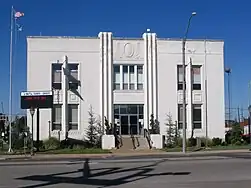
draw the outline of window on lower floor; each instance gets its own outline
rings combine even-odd
[[[183,105],[182,104],[178,104],[178,129],[182,129],[183,127]],[[186,129],[187,127],[187,121],[186,123]]]
[[[202,112],[201,114],[202,110],[201,109],[202,105],[198,104],[194,104],[193,107],[193,128],[196,129],[201,129],[202,127]]]
[[[60,104],[54,104],[52,110],[52,131],[56,130],[60,130],[61,132],[62,128],[62,105]]]
[[[68,129],[69,127],[69,130],[78,130],[78,104],[69,104],[68,107],[68,113],[69,117],[68,115],[69,124],[67,125],[69,125]]]

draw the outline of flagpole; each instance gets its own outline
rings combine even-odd
[[[9,62],[10,66],[9,71],[9,83],[10,81],[9,90],[9,148],[8,152],[11,153],[12,151],[12,124],[11,126],[12,122],[12,71],[13,55],[13,26],[14,12],[14,8],[12,5],[11,12],[11,23],[10,40],[10,58]]]

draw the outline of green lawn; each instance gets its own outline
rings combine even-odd
[[[245,149],[249,149],[250,147],[250,145],[243,145],[239,146],[235,145],[230,145],[226,146],[213,146],[208,149],[204,149],[204,148],[197,149],[193,147],[189,147],[188,146],[187,151],[206,151],[204,150],[208,151],[223,150],[232,150]],[[167,152],[180,152],[182,151],[182,147],[178,147],[176,148],[164,148],[163,150]]]
[[[40,154],[105,154],[112,153],[108,150],[104,150],[97,148],[89,148],[87,149],[60,149],[44,151],[35,152],[35,153]],[[24,154],[24,152],[23,150],[19,150],[17,151],[12,152],[14,153],[10,153],[13,155],[19,155]],[[0,155],[9,155],[9,153],[6,151],[0,151]],[[26,150],[26,154],[29,154],[30,152],[30,150]]]
[[[97,148],[89,148],[87,149],[60,149],[54,150],[44,151],[36,152],[39,154],[105,154],[112,153],[108,150],[104,150]]]

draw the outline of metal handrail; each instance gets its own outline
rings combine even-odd
[[[148,129],[144,129],[144,135],[147,139],[149,146],[150,149],[152,149],[152,145],[153,143],[151,139],[149,130]]]

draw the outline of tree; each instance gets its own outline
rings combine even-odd
[[[159,134],[160,133],[159,122],[157,119],[155,119],[153,114],[151,114],[150,119],[150,129],[151,127],[150,131],[151,129],[150,133],[153,134]]]
[[[107,135],[113,134],[112,127],[112,123],[109,124],[109,122],[107,118],[105,116],[105,123],[104,121],[105,127],[105,131]]]
[[[88,112],[89,116],[88,125],[89,123],[87,131],[87,142],[90,147],[92,147],[96,146],[96,145],[98,141],[99,136],[98,135],[96,123],[96,118],[94,116],[93,110],[91,105],[90,108]]]
[[[167,122],[165,124],[167,127],[167,136],[166,134],[167,138],[166,143],[167,147],[174,147],[175,144],[176,146],[176,138],[177,134],[176,136],[177,133],[176,126],[177,128],[176,124],[173,123],[172,117],[170,113],[168,114],[167,115]]]
[[[230,139],[232,144],[240,143],[242,140],[242,136],[241,136],[243,132],[243,130],[240,125],[237,121],[235,121],[232,126]]]

